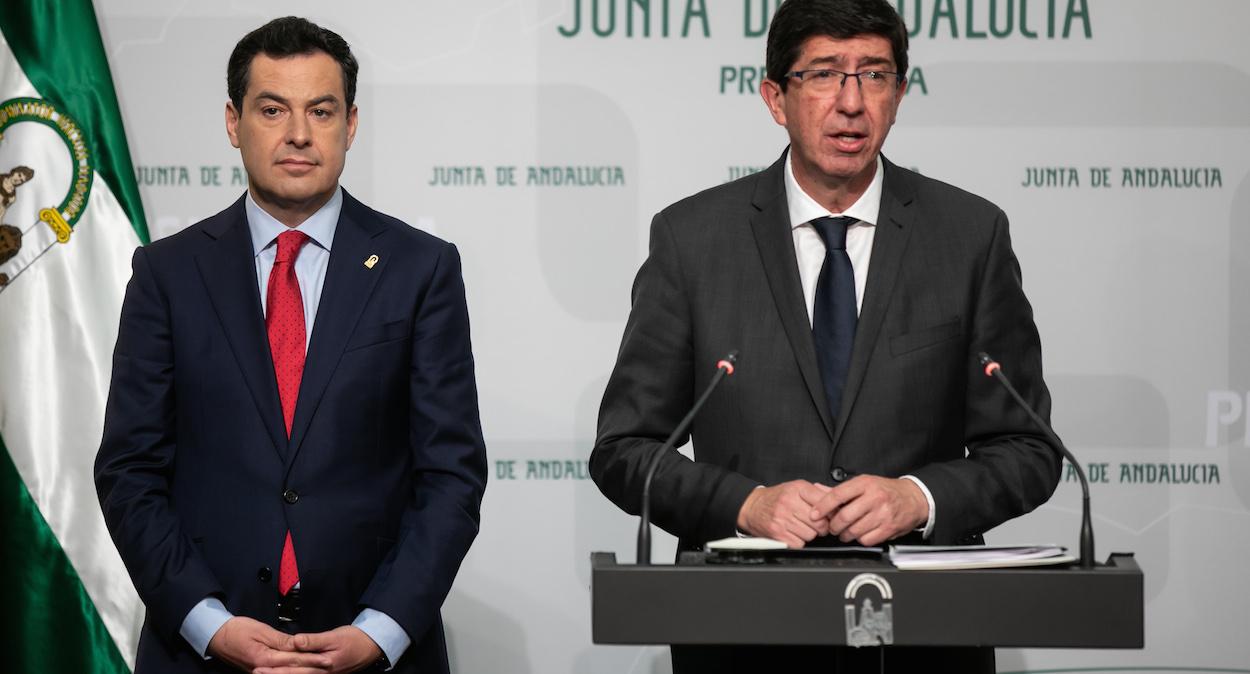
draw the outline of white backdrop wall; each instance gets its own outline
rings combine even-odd
[[[153,237],[166,236],[229,205],[245,188],[240,163],[223,130],[225,58],[243,33],[278,15],[300,14],[344,34],[360,60],[360,129],[342,183],[373,206],[456,243],[462,251],[472,319],[484,426],[492,465],[481,533],[445,606],[453,665],[458,672],[667,672],[666,649],[593,646],[590,642],[588,554],[609,549],[630,560],[634,522],[605,501],[586,476],[597,408],[626,317],[631,279],[645,255],[649,215],[676,199],[773,162],[787,141],[755,93],[763,60],[763,27],[775,0],[479,0],[451,2],[223,2],[96,0]],[[991,198],[1012,216],[1014,242],[1041,332],[1057,430],[1100,478],[1093,488],[1099,551],[1135,551],[1146,576],[1146,650],[1138,652],[1001,650],[1000,671],[1097,671],[1120,666],[1250,672],[1250,584],[1242,570],[1250,553],[1250,302],[1250,181],[1250,46],[1250,4],[1241,0],[897,0],[912,30],[912,85],[885,151],[894,161]],[[1048,506],[990,533],[990,542],[1050,540],[1075,546],[1078,489],[1066,480]],[[662,536],[657,555],[671,554],[673,540]]]

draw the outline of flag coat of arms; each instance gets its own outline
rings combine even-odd
[[[126,672],[131,669],[144,610],[103,524],[92,478],[93,460],[101,435],[113,347],[132,251],[149,239],[106,55],[90,0],[5,0],[0,10],[0,598],[0,625],[6,644],[3,670],[18,672]]]

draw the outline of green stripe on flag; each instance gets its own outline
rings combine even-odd
[[[4,569],[0,628],[6,642],[3,670],[9,672],[66,672],[104,674],[126,674],[130,671],[66,555],[38,509],[15,467],[6,448],[0,439],[0,569]]]
[[[5,0],[0,6],[0,28],[24,73],[41,95],[55,107],[68,113],[85,132],[96,168],[120,202],[140,240],[146,244],[150,239],[109,68],[91,0]]]

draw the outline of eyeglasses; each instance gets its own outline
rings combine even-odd
[[[788,78],[792,77],[802,82],[812,93],[820,95],[831,95],[840,92],[848,78],[855,78],[861,92],[866,95],[883,95],[893,87],[901,84],[904,78],[900,73],[873,70],[851,73],[828,69],[811,69],[790,72],[784,75]]]

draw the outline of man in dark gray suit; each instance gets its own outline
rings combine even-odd
[[[679,537],[682,550],[737,533],[776,538],[793,547],[857,542],[869,546],[890,542],[981,543],[984,531],[1043,504],[1058,484],[1060,461],[1028,418],[980,371],[974,354],[987,350],[1009,367],[1022,395],[1046,418],[1051,403],[1042,376],[1040,344],[1002,210],[979,197],[896,166],[879,154],[906,90],[907,34],[901,18],[885,0],[786,0],[775,14],[768,39],[763,99],[792,144],[768,170],[682,200],[659,213],[652,222],[650,254],[635,280],[632,308],[616,364],[603,399],[590,471],[604,494],[627,512],[638,513],[645,464],[690,407],[725,352],[740,350],[742,366],[713,396],[692,428],[695,462],[673,452],[663,458],[653,488],[653,521]],[[876,663],[877,654],[826,649],[674,649],[675,671],[776,671],[783,664],[849,671]],[[891,649],[886,662],[892,672],[916,667],[993,672],[993,653],[987,649]]]

